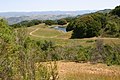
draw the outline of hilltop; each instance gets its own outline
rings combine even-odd
[[[30,20],[36,19],[41,20],[52,20],[59,19],[67,17],[73,17],[78,15],[82,15],[88,13],[94,12],[97,10],[83,10],[79,11],[44,11],[38,12],[40,11],[36,12],[2,12],[1,11],[0,16],[4,18],[8,21],[9,24],[13,24],[21,22],[21,21]]]

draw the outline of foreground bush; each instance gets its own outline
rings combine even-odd
[[[32,40],[27,36],[25,28],[15,29],[15,30],[9,27],[6,22],[2,19],[0,21],[0,79],[3,80],[51,80],[57,80],[58,78],[57,68],[57,64],[55,63],[44,64],[40,65],[42,63],[42,59],[44,56],[42,54],[41,49],[40,51],[39,47],[36,42]]]

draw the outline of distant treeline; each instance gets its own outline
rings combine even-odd
[[[73,20],[75,18],[71,17],[66,17],[68,18],[64,18],[57,20],[36,20],[38,19],[33,20],[29,20],[23,21],[19,23],[11,25],[9,26],[16,28],[23,27],[21,26],[29,27],[43,23],[45,23],[45,24],[50,26],[53,25],[64,25]]]
[[[37,25],[43,22],[44,21],[38,20],[33,20],[29,21],[31,20],[25,20],[27,21],[23,21],[19,23],[11,25],[9,26],[16,28],[23,27],[21,26],[30,27],[36,25]]]

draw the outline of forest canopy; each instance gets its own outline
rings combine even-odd
[[[120,15],[119,11],[120,13],[120,6],[118,6],[110,12],[105,14],[103,13],[97,12],[89,14],[86,14],[78,17],[74,20],[70,22],[66,29],[68,31],[74,30],[73,31],[73,33],[71,38],[87,38],[100,36],[107,37],[119,37],[120,35],[120,18],[119,13]]]

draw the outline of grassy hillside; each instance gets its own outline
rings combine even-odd
[[[9,80],[11,79],[16,80],[29,80],[34,78],[36,80],[41,80],[42,77],[46,80],[51,78],[51,76],[55,78],[51,80],[56,80],[57,76],[59,76],[59,80],[80,80],[80,79],[84,80],[88,79],[93,80],[119,80],[120,74],[120,67],[115,65],[120,65],[119,59],[119,51],[120,39],[116,38],[101,38],[100,40],[96,37],[91,38],[75,39],[70,39],[72,31],[70,32],[64,32],[56,30],[52,28],[50,28],[44,24],[40,24],[35,26],[24,28],[26,27],[17,28],[13,29],[2,19],[0,22],[0,55],[0,61],[2,61],[1,65],[0,66],[0,79],[5,80],[6,78]],[[56,62],[53,64],[54,60]]]
[[[52,28],[48,28],[46,25],[42,24],[39,25],[27,28],[28,33],[32,39],[37,40],[48,40],[55,41],[56,44],[62,45],[66,45],[67,46],[66,44],[71,45],[71,44],[76,45],[81,45],[86,46],[84,45],[88,46],[91,45],[92,46],[94,42],[95,45],[95,39],[96,41],[97,37],[90,38],[76,39],[70,39],[72,32],[73,31],[69,32],[64,32],[56,30]],[[102,38],[106,44],[112,44],[112,42],[119,43],[120,40],[116,38]],[[32,32],[32,35],[29,34]]]
[[[43,23],[38,25],[27,27],[21,27],[11,28],[7,23],[7,22],[2,19],[0,21],[0,80],[120,80],[120,38],[112,38],[104,36],[105,37],[95,37],[93,36],[89,38],[85,37],[84,39],[84,37],[80,39],[70,39],[73,34],[74,30],[69,32],[65,32],[58,30],[55,29],[47,25],[43,24]],[[99,14],[93,14],[90,16],[83,16],[82,19],[86,19],[81,23],[85,24],[82,27],[89,25],[90,27],[98,25],[104,24],[104,22],[100,20],[105,18]],[[116,20],[115,16],[111,16],[112,20],[109,20],[109,22],[115,21],[119,24],[119,20]],[[108,29],[113,30],[111,27],[112,24],[110,22]],[[94,25],[94,19],[98,19],[96,23]],[[76,22],[77,22],[82,21],[81,19],[77,19]],[[93,25],[89,24],[86,23],[87,22],[93,23]],[[80,31],[76,29],[78,33]],[[101,22],[100,24],[97,22]],[[80,36],[83,34],[79,34]],[[108,33],[110,33],[109,30]],[[91,35],[91,33],[88,34]],[[97,18],[99,17],[100,19]],[[86,25],[84,22],[85,21]],[[118,24],[117,27],[119,26]],[[91,27],[90,30],[92,29]]]

